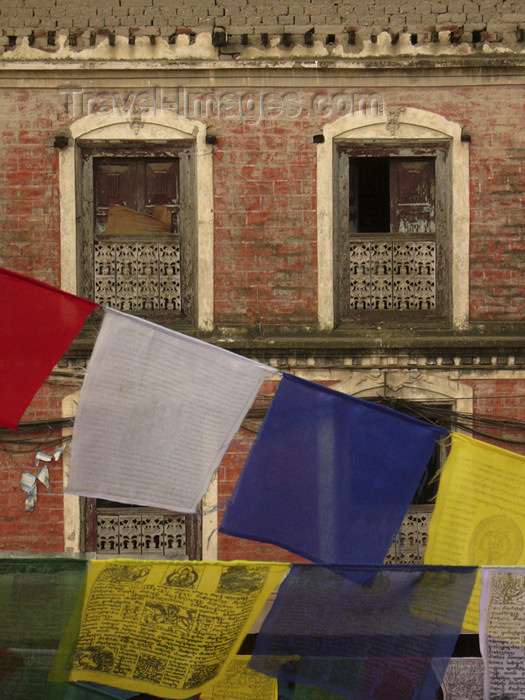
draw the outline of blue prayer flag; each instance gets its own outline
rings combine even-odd
[[[435,446],[436,438],[447,431],[385,407],[285,374],[246,462],[220,526],[220,531],[227,534],[277,545],[318,563],[355,564],[381,564],[397,531]]]
[[[279,589],[275,602],[260,630],[249,667],[278,679],[280,689],[294,688],[292,698],[316,698],[315,687],[334,693],[356,700],[429,700],[434,697],[441,682],[458,636],[477,573],[477,567],[381,566],[369,567],[294,565]]]

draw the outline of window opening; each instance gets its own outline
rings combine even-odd
[[[444,442],[438,440],[413,497],[410,505],[385,560],[389,564],[422,564],[428,538],[428,530],[434,507],[439,484],[439,473],[446,459],[447,451]],[[452,411],[452,404],[444,401],[427,404],[414,401],[392,401],[385,397],[377,401],[415,418],[435,422],[442,427],[451,429],[452,422],[443,418],[443,413]],[[433,408],[439,408],[434,419],[433,415]]]
[[[437,316],[445,310],[447,295],[447,275],[445,262],[448,251],[447,243],[446,147],[428,145],[416,148],[362,146],[349,149],[342,145],[340,152],[340,177],[338,207],[339,232],[337,249],[340,317],[397,312]]]
[[[199,523],[197,515],[181,514],[164,510],[97,499],[96,504],[96,554],[117,557],[150,558],[158,557],[177,560],[200,559]]]
[[[181,312],[180,256],[180,242],[178,234],[179,194],[179,159],[155,158],[93,158],[94,196],[94,298],[98,303],[129,311],[162,309]]]
[[[195,180],[194,143],[187,141],[175,144],[84,141],[80,148],[78,197],[79,275],[78,288],[82,296],[93,299],[102,305],[135,314],[171,328],[178,328],[192,318],[195,311],[196,259]]]
[[[351,226],[353,230],[364,233],[375,232],[390,232],[390,183],[389,158],[350,158],[351,185],[350,190],[350,204]]]

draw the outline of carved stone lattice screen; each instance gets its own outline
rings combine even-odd
[[[436,306],[436,246],[434,241],[399,241],[377,242],[369,241],[352,243],[349,248],[350,302],[350,309],[359,310],[373,309],[382,310],[434,310]]]
[[[418,506],[411,506],[408,511],[389,551],[385,560],[385,564],[423,564],[423,560],[428,538],[428,529],[434,506],[430,505],[422,505]]]
[[[118,556],[136,558],[149,555],[164,556],[171,559],[187,559],[185,516],[148,509],[131,507],[115,509],[97,509],[97,553],[114,557]]]
[[[106,242],[96,241],[95,246],[94,271],[95,301],[100,304],[125,311],[132,310],[168,310],[181,311],[180,261],[180,243],[148,242]]]

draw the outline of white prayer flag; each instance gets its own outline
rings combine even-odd
[[[495,698],[517,699],[525,697],[525,597],[525,567],[503,567],[483,567],[481,581],[479,639],[484,665],[484,700]],[[491,537],[497,539],[499,548],[507,545],[508,533],[504,529],[488,533]]]
[[[80,398],[73,434],[68,493],[167,509],[180,512],[195,512],[231,440],[240,426],[264,379],[276,373],[274,369],[199,340],[115,310],[106,309],[102,327],[96,342]]]

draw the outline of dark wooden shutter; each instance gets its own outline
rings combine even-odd
[[[435,233],[435,158],[390,158],[390,209],[391,232],[404,234]]]

